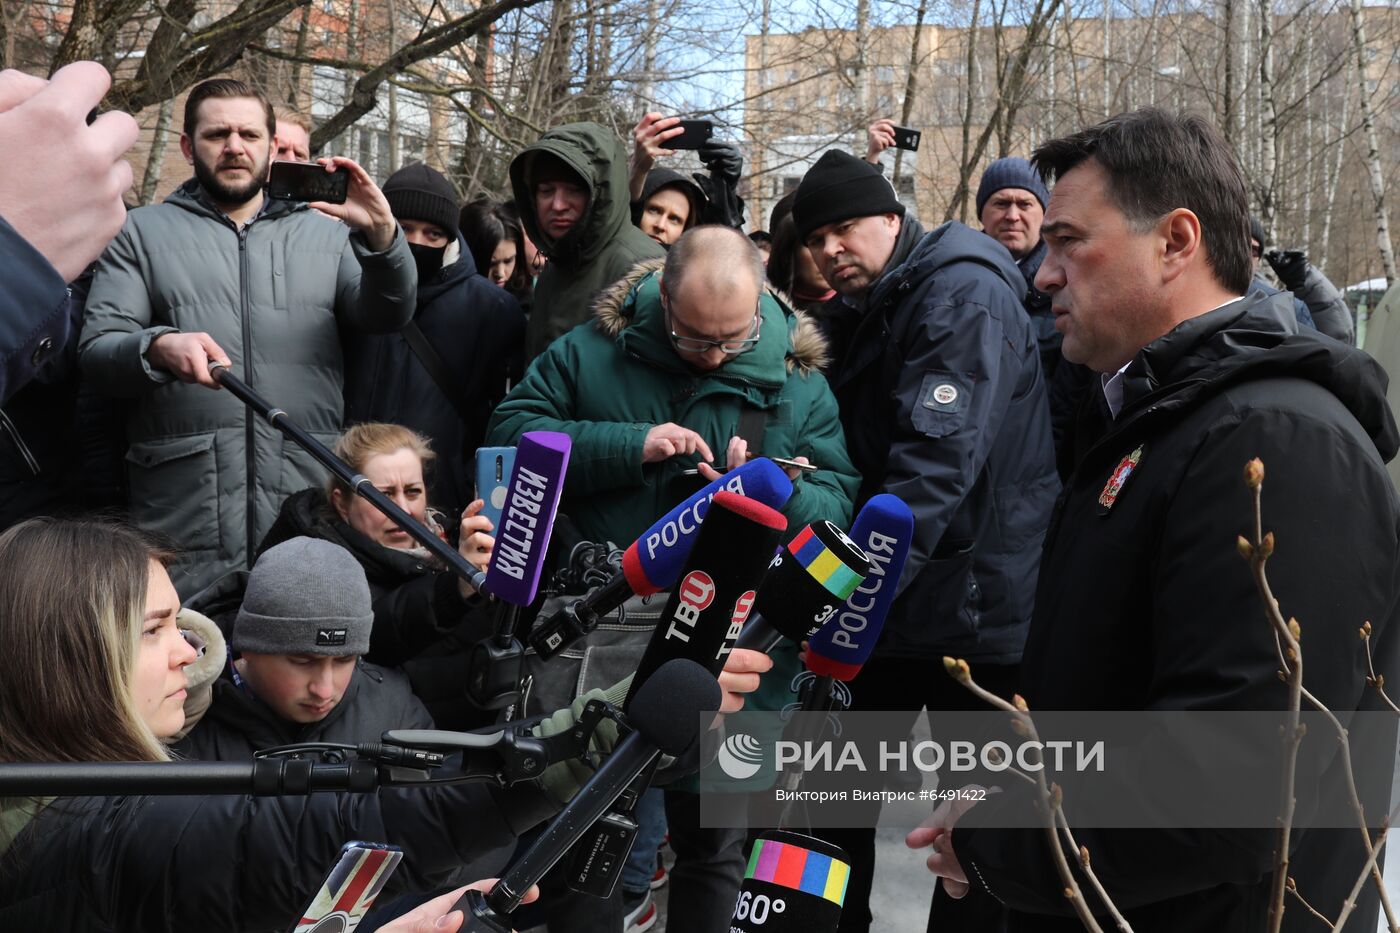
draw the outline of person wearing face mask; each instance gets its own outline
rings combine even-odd
[[[492,715],[479,709],[464,696],[462,675],[470,647],[490,632],[494,618],[482,598],[375,507],[334,477],[325,488],[311,487],[289,497],[259,549],[259,556],[288,540],[303,536],[329,541],[347,550],[361,566],[369,584],[374,619],[365,658],[373,663],[403,668],[413,689],[441,728],[466,729],[490,723]],[[426,477],[435,465],[435,454],[424,437],[400,425],[367,422],[348,429],[335,444],[334,454],[411,516],[446,537],[447,517],[431,508]],[[490,519],[478,514],[482,504],[478,499],[467,506],[457,524],[458,550],[471,564],[485,570],[494,544]],[[240,606],[247,573],[231,575],[189,601],[198,611],[215,618],[228,616]]]
[[[412,322],[398,333],[385,335],[348,334],[346,342],[346,423],[389,422],[404,425],[428,438],[440,456],[431,491],[434,504],[450,514],[458,514],[474,497],[474,451],[482,444],[487,422],[496,403],[504,396],[523,353],[525,318],[515,299],[490,283],[480,272],[459,230],[459,204],[455,190],[442,174],[419,162],[396,171],[384,184],[384,196],[407,239],[418,271],[417,307]]]

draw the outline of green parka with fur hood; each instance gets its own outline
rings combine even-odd
[[[526,337],[527,360],[536,357],[554,340],[588,318],[589,309],[602,289],[623,277],[636,262],[665,255],[663,247],[632,224],[626,148],[614,132],[598,123],[575,123],[552,128],[510,163],[511,184],[523,225],[531,241],[550,259],[535,284],[533,304]],[[544,152],[562,161],[584,180],[590,199],[582,217],[566,235],[556,240],[541,229],[534,206],[534,162]]]

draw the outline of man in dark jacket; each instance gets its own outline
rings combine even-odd
[[[631,222],[627,158],[622,142],[612,131],[596,123],[574,123],[553,128],[514,159],[509,167],[512,189],[528,237],[549,260],[535,284],[534,301],[526,337],[526,361],[538,356],[555,338],[588,319],[593,300],[602,289],[623,276],[637,261],[664,256],[664,249]]]
[[[215,684],[210,708],[178,748],[184,754],[204,760],[237,761],[251,759],[257,750],[302,742],[373,743],[390,729],[435,727],[429,714],[411,692],[403,674],[360,661],[369,648],[373,617],[369,591],[362,568],[347,550],[328,541],[300,536],[265,551],[246,578],[246,586],[231,623],[218,604],[227,593],[212,594],[209,606],[196,595],[189,607],[215,614],[232,652],[223,674]]]
[[[210,362],[235,363],[235,372],[321,442],[330,445],[343,424],[343,357],[340,329],[394,332],[413,316],[417,279],[408,245],[379,189],[360,166],[345,158],[332,161],[349,176],[347,201],[338,205],[317,203],[318,210],[344,220],[339,223],[303,204],[263,195],[276,119],[267,98],[238,80],[215,79],[196,85],[187,99],[181,145],[196,174],[162,204],[135,209],[96,267],[79,344],[79,363],[84,379],[111,396],[135,399],[128,422],[127,465],[133,522],[174,539],[182,556],[170,574],[182,593],[197,591],[232,569],[250,567],[255,549],[287,495],[324,479],[321,466],[227,392],[211,392]]]
[[[907,502],[915,515],[915,539],[875,656],[851,685],[856,709],[909,711],[972,708],[972,697],[950,681],[926,676],[927,668],[945,654],[973,655],[996,692],[1013,690],[1031,610],[1040,546],[1059,484],[1054,469],[1048,410],[1036,336],[1022,305],[1025,280],[1004,247],[955,221],[926,234],[873,166],[841,151],[824,154],[800,183],[793,211],[799,235],[847,306],[835,332],[849,334],[830,372],[853,460],[863,476],[857,506],[879,492],[892,493]],[[841,929],[868,930],[874,830],[832,834],[854,859]],[[996,922],[997,904],[988,898],[952,906],[939,897],[932,908],[940,922],[977,930]]]
[[[1023,658],[1021,691],[1032,710],[1283,710],[1289,690],[1279,679],[1280,654],[1249,569],[1236,552],[1236,536],[1254,534],[1253,504],[1242,469],[1255,456],[1266,463],[1263,525],[1279,542],[1267,567],[1279,604],[1301,624],[1306,689],[1341,714],[1377,705],[1356,628],[1370,619],[1379,674],[1394,679],[1400,503],[1384,467],[1400,440],[1384,399],[1385,378],[1371,358],[1311,332],[1298,332],[1286,296],[1242,298],[1250,282],[1245,183],[1228,145],[1206,121],[1141,109],[1041,146],[1034,158],[1041,171],[1057,181],[1043,229],[1049,249],[1037,283],[1051,294],[1066,358],[1101,373],[1095,404],[1084,407],[1080,457],[1045,546],[1031,630]],[[1099,879],[1138,932],[1264,930],[1274,864],[1272,832],[1181,829],[1169,831],[1077,829]],[[928,865],[956,890],[972,883],[1012,908],[1012,931],[1067,932],[1082,927],[1070,914],[1041,829],[981,829],[1000,808],[1024,806],[1022,788],[1010,786],[955,821],[943,809],[908,841],[936,848]],[[1355,831],[1296,831],[1288,872],[1309,904],[1333,919],[1361,867],[1363,852]],[[1283,928],[1314,929],[1318,921],[1290,901]],[[1375,927],[1373,891],[1355,926]]]
[[[1040,347],[1043,378],[1049,385],[1060,359],[1060,336],[1055,329],[1048,295],[1034,287],[1034,279],[1046,252],[1040,229],[1049,195],[1042,180],[1025,158],[1005,157],[991,163],[981,176],[976,197],[976,209],[983,231],[1006,247],[1025,279],[1027,288],[1024,305],[1035,329]]]
[[[443,174],[416,162],[391,175],[382,190],[414,256],[418,274],[418,292],[413,321],[396,335],[346,334],[346,423],[381,422],[401,424],[429,437],[437,457],[429,502],[455,519],[474,498],[475,450],[482,445],[489,414],[507,391],[508,374],[523,352],[525,318],[514,298],[480,275],[458,229],[459,212],[455,191]]]

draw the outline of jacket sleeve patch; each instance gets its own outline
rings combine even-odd
[[[924,375],[912,414],[912,421],[917,430],[930,437],[944,437],[960,429],[971,406],[974,378],[969,374],[929,370]]]

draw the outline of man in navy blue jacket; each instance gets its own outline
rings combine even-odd
[[[855,708],[871,710],[969,709],[975,699],[949,678],[926,675],[946,655],[975,659],[984,685],[1007,696],[1014,690],[1032,607],[1041,546],[1058,487],[1038,340],[1022,304],[1027,283],[1005,248],[988,236],[953,221],[927,233],[896,199],[892,188],[872,165],[834,150],[825,154],[800,183],[792,212],[800,236],[842,302],[828,378],[838,400],[850,455],[862,477],[857,507],[879,492],[892,493],[907,502],[915,516],[915,539],[880,644],[852,686]],[[852,872],[842,916],[841,933],[869,929],[868,895],[873,862],[873,828],[830,835],[852,855]],[[941,929],[992,929],[1002,907],[986,895],[954,903],[940,894],[932,907]]]

